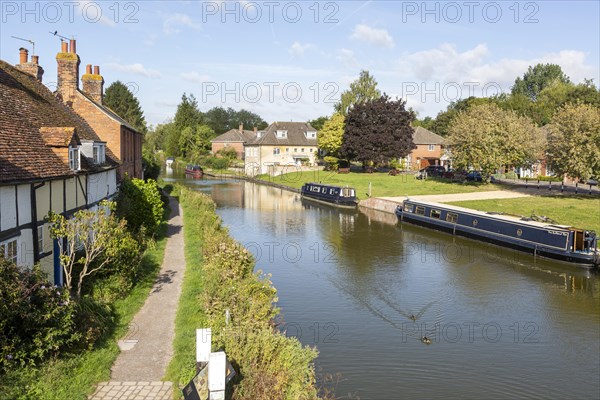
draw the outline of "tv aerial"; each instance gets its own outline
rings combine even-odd
[[[13,38],[19,40],[28,42],[32,44],[32,55],[35,55],[35,43],[34,41],[30,39],[26,39],[14,36],[10,36]]]
[[[61,43],[64,40],[68,40],[70,39],[66,37],[59,34],[57,30],[56,29],[53,33],[52,31],[49,32],[51,35],[59,37],[61,39]]]

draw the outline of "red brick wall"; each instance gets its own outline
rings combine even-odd
[[[120,158],[122,163],[121,168],[121,178],[126,174],[132,178],[142,178],[142,135],[132,130],[125,126],[121,126],[121,156]]]
[[[411,156],[413,168],[421,168],[425,167],[429,165],[439,165],[440,162],[437,163],[433,160],[425,160],[425,158],[434,158],[439,159],[443,154],[441,147],[441,145],[434,145],[434,150],[429,152],[429,145],[425,144],[426,145],[417,145],[417,148],[412,151]],[[422,160],[417,160],[420,158]]]
[[[244,147],[243,143],[239,142],[232,142],[227,144],[229,145],[226,148],[225,143],[212,143],[212,153],[214,154],[218,152],[220,150],[224,148],[233,149],[235,150],[239,159],[243,159],[244,151]]]

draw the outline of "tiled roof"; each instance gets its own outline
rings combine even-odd
[[[424,128],[419,126],[419,127],[414,128],[413,140],[414,144],[418,145],[427,144],[440,144],[440,145],[445,143],[444,138]]]
[[[84,120],[59,100],[40,82],[30,75],[20,71],[0,59],[0,183],[56,178],[73,175],[73,171],[53,153],[52,149],[47,146],[40,129],[46,127],[66,127],[75,129],[80,139],[100,141],[99,137]],[[119,165],[111,151],[107,149],[107,162],[102,166],[94,166],[82,159],[82,167],[90,169],[100,169]],[[51,137],[51,142],[60,141],[58,137]]]
[[[249,130],[245,130],[241,131],[241,133],[239,129],[232,129],[218,136],[210,142],[220,143],[227,142],[240,142],[247,143],[253,141],[256,137],[256,132]]]
[[[67,147],[71,144],[73,137],[75,134],[75,128],[71,127],[40,127],[40,133],[46,145],[52,147]]]
[[[84,92],[80,90],[79,93],[81,94],[107,115],[116,121],[120,124],[126,127],[135,132],[139,133],[136,128],[133,127],[126,121],[115,112],[111,109],[105,105],[100,104],[93,99]]]
[[[316,132],[317,130],[307,123],[301,122],[274,122],[264,131],[261,137],[257,138],[248,145],[278,145],[317,146],[317,139],[307,138],[305,134],[308,131],[312,131]],[[277,138],[276,133],[278,130],[287,131],[287,138]]]

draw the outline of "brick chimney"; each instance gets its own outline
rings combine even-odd
[[[100,73],[99,66],[95,66],[92,74],[92,65],[88,64],[86,67],[86,73],[81,77],[82,82],[82,86],[83,92],[91,98],[97,103],[102,105],[103,101],[103,90],[104,80]]]
[[[76,52],[76,40],[70,40],[70,45],[65,42],[61,42],[61,51],[57,54],[56,58],[58,66],[58,73],[57,92],[65,103],[72,101],[78,88],[80,59]]]
[[[243,127],[244,129],[243,123],[240,123],[239,128],[239,132],[242,133],[243,133]]]
[[[28,50],[24,48],[20,48],[20,59],[19,64],[15,65],[16,68],[26,73],[31,75],[41,82],[44,71],[42,67],[39,64],[39,57],[36,55],[32,55],[31,62],[28,62]]]

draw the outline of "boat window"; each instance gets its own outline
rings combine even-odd
[[[458,216],[456,213],[452,213],[448,212],[446,216],[446,221],[450,222],[451,223],[457,223]]]
[[[405,204],[404,207],[404,211],[411,212],[413,212],[414,206],[413,204]]]
[[[417,206],[415,212],[416,214],[421,215],[425,215],[425,207],[421,206]]]
[[[478,220],[476,219],[475,218],[472,222],[473,226],[477,226],[478,224]]]
[[[333,189],[330,189],[330,193],[328,194],[333,195],[335,194],[335,189],[331,188]]]
[[[441,215],[441,211],[440,210],[436,210],[432,209],[430,213],[430,217],[433,218],[440,219]]]
[[[521,237],[523,232],[522,233],[522,229],[517,229],[517,236]]]
[[[323,187],[325,188],[322,188],[322,193],[325,194],[327,193],[327,188]]]

